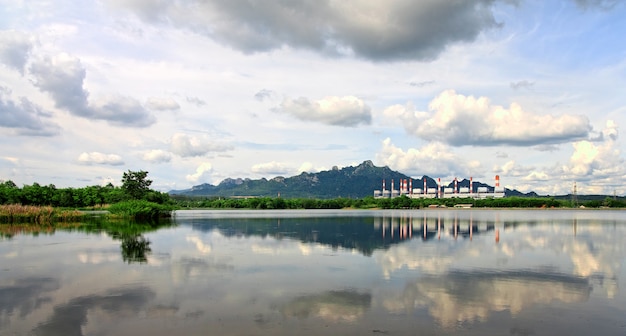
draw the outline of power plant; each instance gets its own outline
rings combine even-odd
[[[413,179],[399,179],[399,189],[395,189],[394,180],[391,180],[391,188],[386,190],[386,183],[384,179],[382,181],[382,190],[374,190],[374,198],[393,198],[402,196],[406,196],[410,198],[471,198],[475,199],[496,198],[501,198],[505,197],[505,189],[500,184],[500,178],[497,174],[495,177],[495,186],[493,192],[490,192],[487,187],[478,187],[474,190],[472,177],[470,177],[469,187],[458,187],[458,181],[456,177],[454,180],[454,187],[444,187],[441,183],[441,178],[437,179],[437,188],[428,188],[426,177],[423,178],[423,188],[413,188]]]

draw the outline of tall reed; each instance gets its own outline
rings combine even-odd
[[[50,206],[35,206],[16,204],[9,204],[7,205],[0,205],[0,223],[27,223],[48,224],[52,223],[53,220],[58,219],[65,221],[77,220],[83,216],[79,211],[69,210],[56,210]]]

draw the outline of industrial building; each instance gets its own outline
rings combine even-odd
[[[426,181],[426,177],[423,178],[423,188],[413,188],[413,179],[399,179],[399,188],[395,189],[394,181],[392,178],[390,189],[386,189],[386,181],[382,179],[382,190],[374,190],[374,198],[395,198],[403,195],[412,198],[471,198],[475,199],[496,198],[500,198],[505,197],[505,189],[500,184],[500,178],[497,174],[495,177],[495,186],[492,193],[487,187],[480,187],[474,188],[472,176],[470,178],[469,187],[458,187],[458,181],[455,177],[453,187],[444,187],[441,183],[441,178],[437,179],[437,188],[428,188]]]

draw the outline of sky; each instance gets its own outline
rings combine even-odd
[[[367,159],[418,179],[425,175],[445,181],[470,178],[493,185],[496,173],[507,188],[547,195],[568,194],[575,189],[580,194],[626,195],[624,142],[618,131],[626,122],[626,3],[618,0],[473,0],[453,1],[425,0],[306,0],[278,1],[228,0],[90,0],[74,1],[0,0],[0,180],[15,182],[19,186],[37,183],[62,188],[112,184],[120,185],[123,172],[145,170],[155,190],[185,189],[204,183],[217,184],[225,178],[270,178],[358,165]]]

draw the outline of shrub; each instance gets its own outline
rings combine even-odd
[[[108,209],[111,214],[115,216],[142,219],[157,219],[160,217],[169,217],[172,209],[167,206],[143,200],[128,200],[112,204]]]

